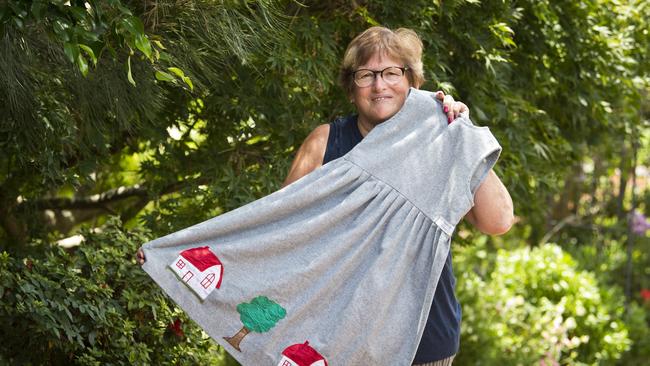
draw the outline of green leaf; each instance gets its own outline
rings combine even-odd
[[[55,34],[59,36],[59,38],[66,42],[69,41],[69,35],[67,31],[70,25],[58,19],[54,21],[52,26]]]
[[[85,59],[82,54],[78,53],[77,60],[77,62],[79,69],[84,77],[86,77],[88,73],[88,65]]]
[[[23,20],[18,17],[14,17],[16,16],[12,17],[12,18],[14,22],[19,29],[22,29],[24,25]]]
[[[85,8],[83,8],[75,6],[69,6],[69,11],[77,21],[84,21],[89,15]]]
[[[94,346],[96,342],[97,331],[91,331],[88,335],[88,339],[91,346]]]
[[[94,66],[96,66],[97,60],[93,50],[89,46],[82,44],[80,44],[78,45],[80,49],[86,52],[92,61]]]
[[[264,141],[268,141],[270,137],[270,135],[256,135],[249,139],[245,142],[248,145],[253,145],[259,142]]]
[[[170,74],[163,71],[156,71],[155,76],[157,80],[168,82],[174,82],[175,80],[174,76]]]
[[[168,67],[167,69],[176,75],[180,78],[182,78],[185,76],[184,72],[180,69],[176,67]]]
[[[131,10],[126,7],[122,5],[120,1],[114,1],[114,3],[117,7],[123,14],[132,15],[132,14]]]
[[[78,27],[76,33],[81,39],[79,40],[83,40],[93,42],[98,42],[101,40],[100,39],[99,35],[93,32],[84,29],[80,29]]]
[[[79,48],[77,44],[70,43],[66,42],[65,44],[64,42],[64,52],[68,59],[71,63],[75,63],[79,55]]]
[[[164,52],[160,52],[159,59],[163,61],[170,62],[171,62],[171,58],[168,53]]]
[[[21,18],[25,18],[27,16],[27,12],[19,5],[12,1],[8,4],[17,16]]]
[[[144,28],[143,24],[138,17],[130,16],[122,19],[121,23],[123,27],[127,29],[132,35],[144,34]]]
[[[135,46],[143,53],[144,53],[147,58],[151,60],[152,58],[152,50],[151,45],[146,35],[140,33],[135,35]]]
[[[380,26],[381,24],[371,16],[369,11],[368,10],[365,6],[361,6],[356,9],[357,13],[368,25],[373,26]]]
[[[189,86],[190,90],[194,91],[193,90],[193,84],[190,78],[186,76],[181,78],[183,79],[182,80]]]
[[[134,86],[136,86],[136,84],[132,76],[131,65],[131,57],[130,55],[127,59],[127,64],[128,68],[127,77],[128,81]]]
[[[134,26],[133,26],[132,22],[129,21],[128,18],[124,18],[120,20],[119,24],[123,30],[133,35],[137,34],[137,31],[136,31]]]
[[[166,49],[160,41],[156,40],[154,40],[153,43],[159,48],[163,50],[165,50]]]
[[[47,7],[46,6],[43,2],[38,1],[34,1],[31,5],[31,12],[33,17],[37,20],[41,20],[43,14],[43,10]]]

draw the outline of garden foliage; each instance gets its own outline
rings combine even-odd
[[[511,193],[519,221],[505,239],[481,237],[462,223],[453,243],[464,244],[458,255],[459,293],[466,314],[458,364],[532,363],[595,364],[641,364],[650,357],[650,261],[647,232],[628,224],[628,212],[635,208],[643,218],[650,216],[650,190],[629,188],[635,166],[650,166],[650,61],[650,2],[638,0],[550,1],[546,0],[356,1],[257,1],[9,0],[0,3],[0,272],[1,362],[20,364],[219,364],[222,352],[155,288],[133,261],[133,251],[142,243],[238,207],[279,188],[299,144],[316,126],[353,111],[348,99],[336,84],[339,63],[348,41],[371,25],[412,28],[423,38],[426,90],[443,89],[469,105],[474,123],[490,127],[504,149],[495,170]],[[77,247],[61,250],[59,240],[81,233],[86,237]]]
[[[490,253],[480,242],[473,246],[461,248],[454,258],[459,279],[458,295],[463,307],[462,348],[457,360],[460,364],[491,365],[510,365],[555,364],[570,365],[615,364],[631,346],[630,332],[625,321],[625,298],[619,289],[603,286],[592,273],[580,269],[574,259],[560,247],[554,244],[547,244],[537,248],[524,247],[514,250],[500,250]]]
[[[71,251],[44,245],[36,256],[17,258],[5,252],[0,255],[0,331],[4,338],[0,345],[0,362],[13,365],[43,365],[47,364],[66,365],[185,365],[216,364],[225,365],[225,357],[213,342],[176,307],[135,263],[133,252],[149,237],[140,230],[123,231],[117,220],[111,220],[102,233],[86,233],[84,245]]]

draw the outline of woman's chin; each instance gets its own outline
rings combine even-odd
[[[396,111],[386,111],[381,113],[377,113],[373,116],[373,120],[378,121],[377,124],[380,123],[381,123],[389,119],[395,115],[396,113]]]

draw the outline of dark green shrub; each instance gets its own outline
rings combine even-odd
[[[15,258],[6,253],[0,254],[0,328],[3,339],[0,343],[0,362],[18,365],[39,365],[46,364],[113,365],[154,364],[195,365],[199,364],[226,365],[223,351],[216,345],[173,304],[134,261],[135,250],[148,238],[140,231],[125,232],[113,220],[102,233],[84,233],[86,240],[77,248],[70,251],[54,246],[45,249],[42,258]]]

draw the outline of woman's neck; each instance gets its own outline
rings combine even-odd
[[[367,121],[367,120],[360,115],[359,115],[357,119],[357,125],[360,132],[363,137],[364,137],[377,125]]]

